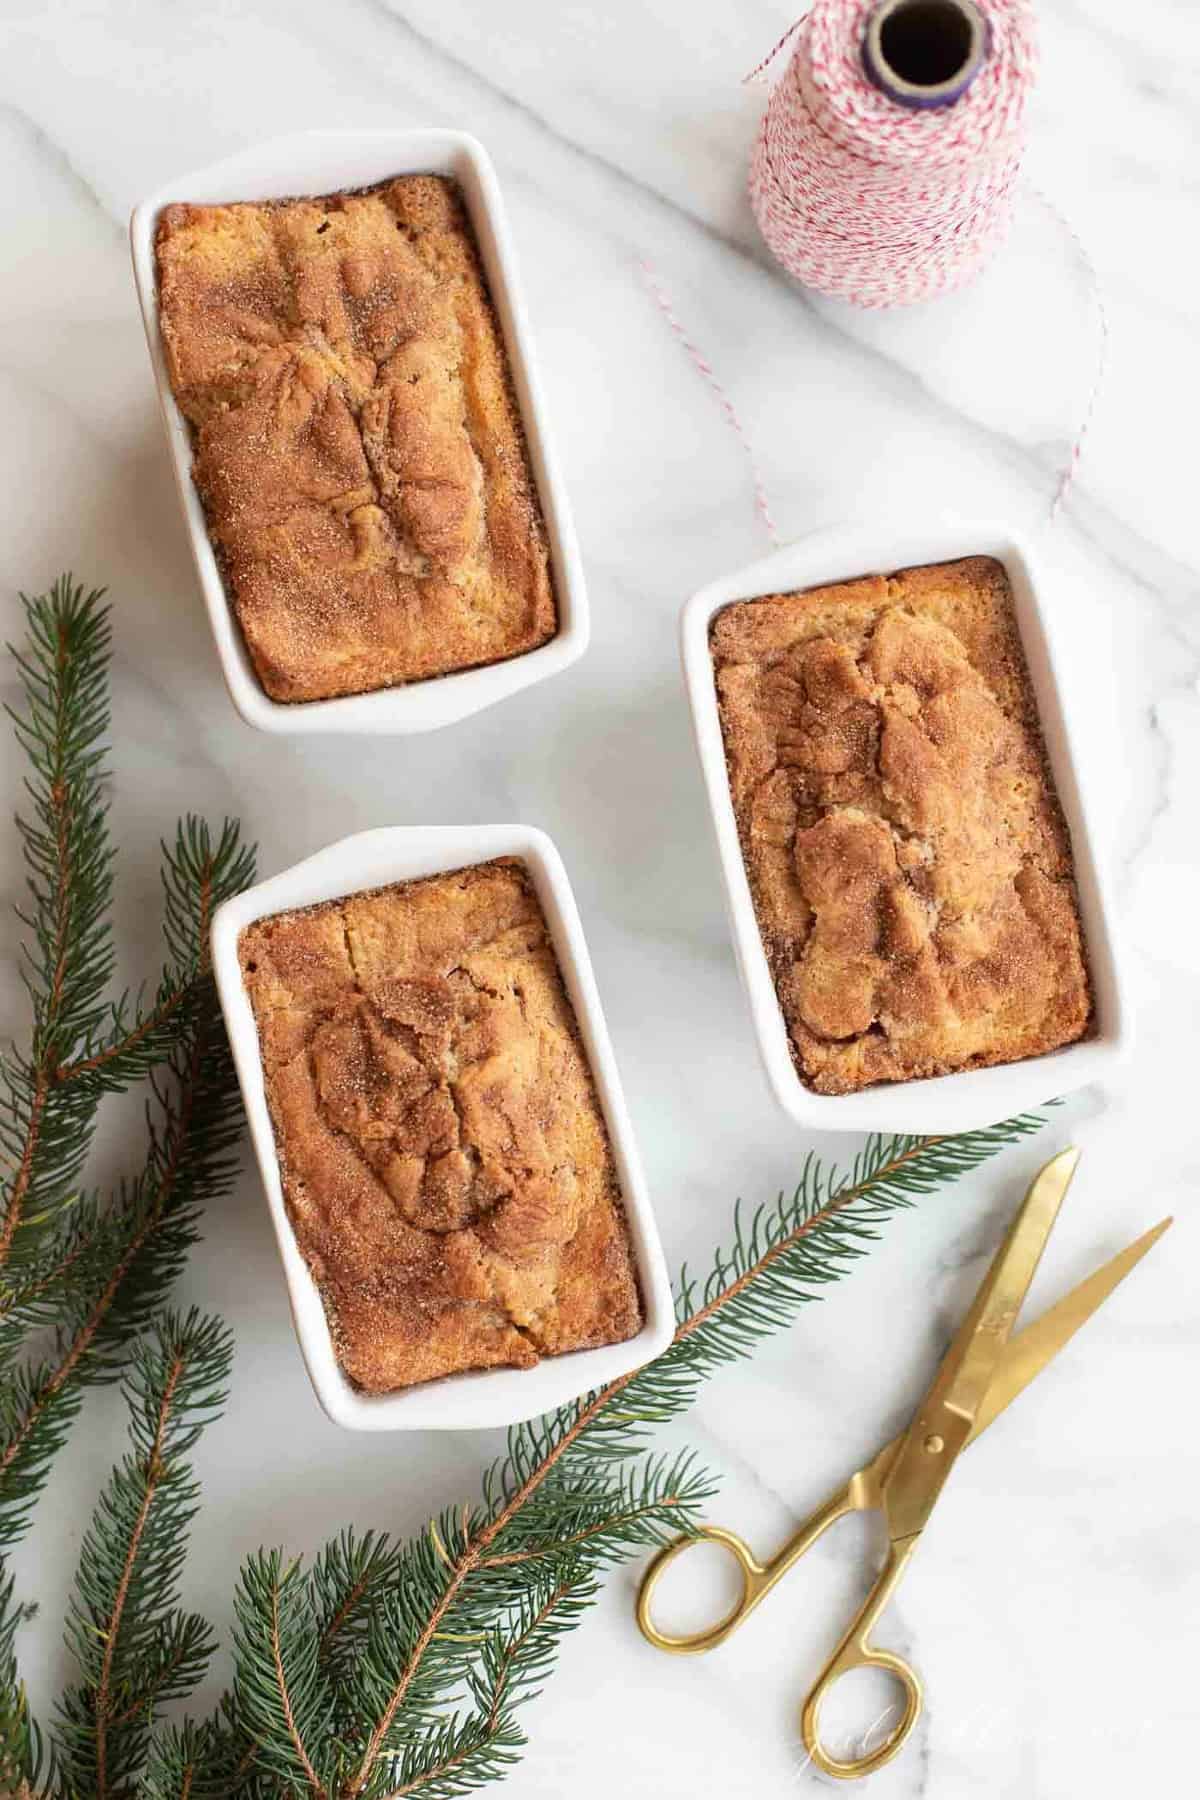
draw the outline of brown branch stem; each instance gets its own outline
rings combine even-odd
[[[177,1353],[163,1391],[148,1459],[145,1488],[131,1534],[115,1596],[112,1614],[104,1630],[105,1646],[93,1704],[96,1729],[96,1764],[97,1800],[104,1800],[108,1793],[107,1756],[112,1668],[127,1599],[151,1506],[163,1474],[162,1449],[175,1392],[183,1367],[183,1360]]]
[[[187,1072],[182,1085],[179,1109],[173,1122],[170,1151],[160,1179],[154,1205],[128,1245],[107,1283],[39,1393],[31,1401],[25,1416],[0,1455],[0,1483],[51,1401],[69,1381],[93,1342],[137,1254],[160,1222],[176,1180],[187,1137],[196,1085],[206,1043],[206,1032],[197,1031]]]
[[[370,1575],[368,1570],[350,1588],[323,1633],[318,1646],[318,1660],[322,1660],[327,1656],[329,1647],[344,1625],[347,1619],[369,1585]]]
[[[172,1016],[208,974],[210,961],[209,931],[212,902],[212,859],[207,858],[201,873],[197,914],[197,938],[199,949],[196,967],[190,978],[178,983],[148,1016],[122,1038],[104,1047],[90,1056],[67,1065],[59,1065],[49,1075],[54,1086],[64,1086],[81,1076],[103,1068],[135,1046]]]
[[[182,1663],[185,1653],[184,1648],[178,1646],[171,1659],[160,1672],[153,1686],[122,1710],[111,1717],[111,1723],[114,1728],[119,1728],[129,1723],[148,1707],[152,1705],[156,1696]]]
[[[0,1321],[16,1306],[26,1307],[54,1286],[92,1247],[95,1241],[94,1236],[83,1236],[74,1245],[41,1279],[9,1294],[0,1293]]]
[[[276,1681],[288,1733],[305,1774],[311,1792],[324,1800],[325,1790],[310,1759],[295,1719],[286,1674],[283,1665],[280,1639],[277,1588],[272,1588],[271,1645]]]
[[[542,1605],[527,1626],[507,1645],[486,1720],[487,1731],[483,1740],[477,1740],[400,1788],[389,1791],[383,1800],[404,1800],[432,1782],[441,1779],[463,1763],[467,1757],[480,1749],[487,1738],[495,1733],[507,1686],[509,1672],[522,1646],[545,1621],[570,1591],[573,1584],[565,1581],[559,1585]]]
[[[49,793],[57,855],[53,907],[55,923],[52,974],[39,1036],[43,1039],[43,1054],[38,1067],[22,1153],[0,1224],[0,1267],[7,1261],[32,1176],[49,1087],[51,1066],[57,1051],[52,1029],[61,1005],[67,969],[67,947],[70,933],[72,863],[70,853],[71,817],[68,792],[63,774],[65,716],[62,702],[61,677],[67,662],[67,638],[60,622],[58,629],[56,661],[60,677],[59,704],[55,725],[55,763]]]
[[[567,1537],[520,1551],[481,1558],[479,1568],[492,1568],[518,1566],[563,1549],[569,1549],[621,1524],[626,1524],[667,1507],[680,1505],[676,1496],[668,1496],[651,1507],[643,1507],[613,1516],[599,1524],[582,1530]]]
[[[119,1039],[107,1044],[90,1056],[55,1068],[50,1077],[53,1086],[62,1087],[85,1075],[102,1069],[133,1048],[172,1016],[195,989],[200,978],[199,974],[179,984],[136,1026]],[[207,936],[207,920],[201,919],[201,929]]]
[[[12,1183],[5,1201],[3,1217],[0,1221],[0,1267],[6,1262],[33,1172],[33,1167],[40,1136],[42,1119],[49,1089],[49,1083],[43,1070],[39,1070],[35,1083],[21,1156]]]

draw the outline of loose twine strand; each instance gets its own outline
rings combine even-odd
[[[1057,223],[1073,246],[1084,273],[1086,289],[1096,318],[1097,348],[1093,376],[1076,433],[1058,483],[1050,511],[1051,524],[1056,521],[1079,470],[1086,440],[1091,430],[1106,374],[1111,348],[1111,326],[1103,288],[1093,259],[1084,241],[1065,214],[1051,198],[1027,179],[1028,189]]]
[[[868,80],[861,62],[861,39],[874,0],[814,0],[742,81],[756,84],[798,33],[795,49],[768,103],[752,156],[749,189],[752,207],[769,248],[788,273],[809,287],[866,307],[887,307],[947,293],[973,276],[1000,244],[1008,230],[1023,148],[1025,103],[1036,76],[1037,54],[1030,0],[979,0],[991,34],[989,56],[976,81],[952,107],[927,112],[902,109]],[[1093,380],[1049,512],[1056,521],[1076,477],[1103,383],[1110,346],[1109,319],[1096,267],[1078,232],[1048,196],[1027,184],[1075,248],[1097,318],[1098,348]],[[780,541],[753,443],[712,364],[683,325],[662,279],[644,257],[639,265],[649,290],[671,330],[713,393],[749,462],[756,511],[773,546]]]
[[[757,82],[758,78],[773,64],[776,58],[794,35],[807,16],[807,11],[799,15],[782,35],[764,58],[742,78],[742,85],[751,85]]]
[[[747,458],[751,473],[755,510],[773,547],[778,547],[781,543],[769,503],[766,489],[751,441],[727,392],[716,376],[712,365],[683,326],[664,285],[649,260],[639,257],[639,266],[648,288],[660,309],[668,325],[715,396],[726,421],[739,440]]]

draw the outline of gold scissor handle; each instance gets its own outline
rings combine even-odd
[[[769,1563],[760,1562],[742,1538],[721,1526],[706,1526],[671,1543],[652,1560],[640,1584],[635,1617],[642,1634],[653,1647],[675,1654],[698,1654],[718,1647],[738,1628],[788,1570],[832,1524],[856,1508],[857,1502],[848,1483],[819,1508]],[[713,1625],[689,1634],[676,1635],[663,1631],[654,1622],[650,1612],[656,1587],[671,1564],[696,1546],[713,1543],[732,1557],[740,1575],[741,1593],[727,1613]]]
[[[907,1740],[919,1718],[924,1698],[920,1678],[906,1661],[894,1653],[876,1648],[869,1642],[871,1632],[888,1603],[920,1538],[918,1534],[893,1544],[887,1563],[806,1699],[801,1714],[801,1735],[812,1763],[828,1775],[840,1779],[856,1779],[868,1775],[889,1761]],[[905,1691],[905,1708],[899,1721],[881,1741],[856,1758],[845,1760],[835,1757],[823,1746],[819,1734],[819,1716],[822,1703],[837,1680],[850,1671],[865,1667],[880,1669],[897,1679]]]

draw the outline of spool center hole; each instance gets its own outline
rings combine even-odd
[[[966,67],[974,43],[971,17],[953,0],[904,0],[881,22],[879,42],[884,61],[899,78],[915,87],[936,87],[951,80]]]

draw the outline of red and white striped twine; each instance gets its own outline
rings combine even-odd
[[[967,281],[998,247],[1007,230],[1024,144],[1024,108],[1038,71],[1032,0],[977,0],[990,32],[986,62],[968,89],[951,107],[921,111],[902,108],[867,78],[861,57],[865,27],[876,0],[815,0],[743,80],[756,82],[794,38],[793,54],[771,97],[753,150],[749,195],[764,239],[785,270],[804,285],[865,307],[889,307],[936,297]],[[1097,362],[1083,414],[1056,487],[1050,517],[1056,519],[1078,470],[1103,381],[1109,346],[1109,325],[1100,282],[1087,248],[1059,207],[1036,189],[1031,189],[1069,238],[1082,265],[1098,324]],[[757,513],[773,546],[780,541],[751,439],[714,369],[678,317],[670,297],[650,262],[641,259],[641,273],[672,331],[713,393],[749,462]]]
[[[979,75],[953,106],[917,111],[899,106],[866,75],[862,59],[863,33],[876,0],[816,0],[797,26],[794,51],[768,105],[751,159],[750,200],[763,235],[782,267],[807,286],[865,307],[889,307],[943,294],[968,279],[997,247],[1007,228],[1025,137],[1024,114],[1038,65],[1031,0],[978,0],[989,27],[989,52]]]
[[[1064,213],[1050,197],[1027,181],[1026,185],[1060,227],[1073,246],[1082,267],[1086,285],[1096,316],[1098,341],[1093,376],[1080,421],[1066,462],[1060,476],[1050,510],[1051,523],[1056,521],[1079,469],[1086,440],[1092,425],[1107,367],[1111,343],[1111,331],[1104,293],[1095,264],[1085,242]]]
[[[769,504],[765,486],[751,441],[731,400],[715,373],[711,363],[689,334],[677,315],[670,297],[649,260],[639,257],[639,266],[648,288],[672,331],[696,368],[712,391],[726,421],[741,443],[750,468],[756,512],[772,545],[778,547],[781,542]]]

